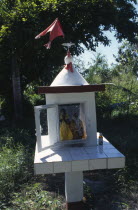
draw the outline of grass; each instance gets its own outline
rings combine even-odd
[[[34,137],[25,129],[12,129],[8,127],[2,129],[0,136],[0,159],[2,160],[0,163],[0,209],[15,210],[17,209],[28,210],[46,209],[51,210],[65,209],[64,182],[64,174],[34,176],[33,171]],[[106,119],[98,121],[98,130],[103,132],[104,136],[111,141],[112,144],[116,146],[119,150],[125,154],[126,158],[126,167],[123,169],[89,171],[84,173],[84,180],[88,179],[91,183],[90,184],[86,182],[84,185],[84,200],[87,206],[87,209],[98,210],[115,210],[126,209],[134,210],[138,209],[138,153],[137,155],[138,147],[138,116],[127,118],[121,116],[120,118]]]
[[[5,145],[1,146],[0,151],[0,198],[0,209],[3,208],[4,208],[5,204],[8,205],[9,205],[10,201],[11,196],[12,198],[12,193],[20,188],[21,185],[29,180],[32,174],[32,168],[33,160],[31,155],[30,157],[30,152],[26,149],[25,149],[23,145],[18,144],[14,145],[12,138],[8,137],[6,142]]]
[[[33,183],[35,184],[29,184],[23,185],[20,192],[16,193],[14,193],[12,198],[11,207],[8,209],[20,210],[18,209],[25,210],[23,209],[38,210],[42,209],[53,210],[51,209],[58,210],[63,209],[63,198],[55,193],[51,193],[45,190],[43,190],[43,188],[42,184],[38,183]]]
[[[133,180],[129,179],[126,180],[125,176],[127,175],[128,171],[125,169],[119,169],[117,170],[113,170],[109,171],[107,170],[94,172],[94,173],[88,172],[90,173],[85,173],[85,176],[90,179],[95,180],[93,184],[91,186],[87,185],[84,186],[85,191],[86,200],[89,204],[89,208],[90,206],[92,210],[93,209],[105,210],[110,209],[112,210],[117,209],[137,209],[138,205],[137,201],[135,198],[134,200],[134,194],[137,198],[137,182],[136,180],[132,181]],[[101,184],[100,185],[99,188],[97,188],[97,182]],[[133,195],[133,196],[129,196],[132,195]]]

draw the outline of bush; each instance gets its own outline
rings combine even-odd
[[[42,185],[39,183],[34,183],[36,184],[24,185],[20,193],[14,193],[14,195],[12,199],[11,207],[12,207],[11,209],[17,210],[22,209],[20,210],[28,209],[32,210],[43,209],[52,210],[50,209],[56,210],[60,210],[64,208],[62,208],[62,204],[61,200],[64,199],[60,197],[44,190],[42,189]]]
[[[7,137],[6,142],[4,138],[3,144],[1,144],[0,151],[0,161],[1,159],[0,166],[0,209],[8,202],[12,193],[19,188],[21,184],[28,181],[32,174],[32,168],[31,166],[33,165],[32,160],[32,156],[29,152],[23,145],[19,144],[19,143],[15,145],[15,144],[12,137]]]
[[[5,145],[7,147],[15,146],[15,144],[20,143],[23,145],[27,146],[31,148],[34,148],[35,144],[35,141],[34,130],[31,132],[33,132],[33,136],[31,133],[28,129],[19,128],[15,128],[8,127],[4,128],[1,128],[0,139],[0,147],[4,146]]]
[[[43,104],[41,105],[45,104],[45,99],[44,95],[42,95],[38,94],[38,88],[36,88],[40,85],[33,83],[31,83],[27,85],[23,93],[24,103],[23,102],[25,116],[29,117],[27,116],[32,117],[34,114],[34,106],[40,105]]]

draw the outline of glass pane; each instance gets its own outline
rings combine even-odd
[[[47,109],[41,109],[40,112],[40,126],[41,136],[46,135],[48,135],[48,131],[47,118]]]
[[[84,117],[82,119],[82,116],[84,116],[84,112],[82,115],[83,110],[82,112],[81,105],[79,104],[67,104],[65,105],[59,105],[59,121],[60,139],[61,141],[68,140],[77,140],[86,139],[86,133]]]

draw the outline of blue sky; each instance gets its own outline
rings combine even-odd
[[[108,64],[111,65],[112,63],[114,64],[116,63],[115,59],[113,55],[115,55],[116,56],[118,52],[118,48],[121,44],[122,43],[118,43],[118,42],[114,36],[115,34],[115,32],[110,33],[112,32],[107,31],[106,33],[105,31],[105,33],[111,41],[110,45],[105,47],[104,45],[100,44],[99,45],[96,49],[96,52],[90,51],[89,52],[86,48],[85,51],[85,52],[78,57],[81,59],[83,59],[85,66],[89,65],[88,64],[88,62],[91,62],[92,64],[92,61],[97,53],[101,53],[101,54],[106,56]],[[137,5],[135,5],[137,12],[138,10],[138,2]]]
[[[112,32],[107,32],[105,33],[111,41],[110,45],[105,47],[103,44],[98,44],[100,45],[96,48],[96,52],[92,51],[89,51],[85,49],[85,52],[80,55],[80,58],[84,60],[85,66],[86,64],[86,67],[88,62],[92,62],[92,61],[95,57],[97,53],[101,53],[101,54],[106,56],[108,63],[110,66],[113,63],[115,63],[115,59],[113,55],[117,55],[118,51],[118,47],[122,44],[118,42],[114,36],[115,34],[114,32],[110,33]]]
[[[115,34],[115,32],[112,32],[112,33],[108,31],[109,32],[105,32],[105,33],[110,40],[111,42],[109,46],[104,46],[104,45],[99,43],[99,45],[96,49],[96,52],[89,50],[87,50],[84,46],[85,51],[78,57],[79,59],[83,60],[85,66],[88,67],[88,63],[93,63],[93,59],[94,60],[96,55],[98,54],[96,53],[101,53],[101,54],[106,56],[107,61],[110,67],[111,64],[115,64],[116,63],[115,59],[113,55],[117,56],[118,51],[118,47],[122,44],[118,42],[114,36]]]

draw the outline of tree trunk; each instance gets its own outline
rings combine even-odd
[[[17,61],[17,57],[16,53],[13,53],[12,56],[12,83],[13,91],[14,107],[14,118],[17,122],[18,121],[22,120],[23,116],[22,103],[21,86],[20,77],[20,73]]]

